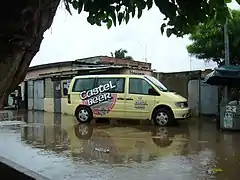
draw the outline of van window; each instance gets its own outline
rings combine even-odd
[[[156,86],[158,87],[158,89],[164,92],[168,92],[169,91],[168,88],[155,78],[151,76],[145,76],[148,80]]]
[[[108,92],[115,93],[124,93],[125,78],[98,78],[97,81],[97,85],[96,85],[97,87],[101,85],[108,84],[110,81],[111,83],[114,87],[114,88],[109,89]]]
[[[94,83],[95,79],[93,78],[78,78],[80,79],[76,79],[74,83],[72,92],[81,92],[85,90],[93,89],[94,87]]]
[[[148,95],[149,93],[149,89],[152,89],[152,87],[145,79],[135,78],[130,78],[129,81],[129,93],[132,94],[139,94]]]

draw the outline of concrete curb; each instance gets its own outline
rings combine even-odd
[[[7,168],[9,172],[13,173],[18,174],[22,176],[23,176],[27,177],[23,179],[28,179],[45,180],[50,180],[50,179],[43,176],[37,173],[22,166],[1,156],[0,157],[0,164],[1,166],[0,170],[2,170]],[[10,175],[15,176],[17,175],[12,174]],[[14,179],[18,179],[19,178],[15,177]],[[5,170],[4,172],[0,172],[4,174]],[[9,178],[8,178],[6,179],[11,179]],[[4,165],[4,168],[1,167],[3,167]],[[22,179],[21,177],[20,179]],[[3,176],[4,178],[4,175]]]

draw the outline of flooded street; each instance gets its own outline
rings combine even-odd
[[[150,125],[132,125],[124,123],[120,123],[113,125],[106,123],[99,123],[90,125],[77,123],[74,117],[64,115],[40,112],[35,112],[19,113],[12,111],[0,112],[0,155],[10,160],[36,172],[50,179],[58,180],[63,179],[76,180],[82,179],[91,180],[95,179],[102,180],[124,180],[128,179],[135,180],[193,180],[197,179],[202,180],[210,179],[227,180],[237,180],[240,166],[240,132],[229,133],[216,131],[215,124],[211,119],[207,119],[199,121],[191,119],[186,121],[180,122],[180,126],[161,128]]]

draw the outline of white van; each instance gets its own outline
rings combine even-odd
[[[94,118],[118,118],[126,119],[153,120],[156,125],[163,126],[172,124],[177,119],[185,119],[190,117],[190,110],[186,99],[174,92],[169,92],[166,86],[165,86],[154,77],[146,75],[133,75],[120,74],[116,75],[89,75],[77,76],[72,79],[68,91],[68,107],[71,114],[75,116],[80,123],[88,123]]]

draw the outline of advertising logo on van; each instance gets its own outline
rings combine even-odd
[[[94,114],[98,115],[102,115],[108,113],[114,107],[116,100],[117,94],[108,92],[108,91],[117,87],[118,86],[114,85],[113,84],[110,80],[109,82],[104,84],[100,85],[99,86],[89,90],[80,92],[80,97],[83,101],[82,103],[91,107],[93,111]]]
[[[138,100],[134,103],[134,107],[137,109],[145,109],[146,105],[147,107],[148,105],[147,101],[143,101],[143,97],[138,97]]]

